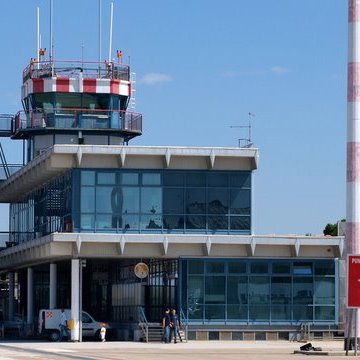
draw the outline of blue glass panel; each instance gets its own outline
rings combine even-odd
[[[117,199],[115,195],[116,193],[116,188],[110,187],[111,186],[104,187],[98,186],[96,189],[96,211],[99,213],[109,213],[116,212],[117,208]]]
[[[229,262],[228,265],[228,272],[233,274],[238,273],[246,273],[247,269],[246,262],[242,262],[238,261],[239,262]]]
[[[326,277],[320,276],[316,277],[315,276],[314,289],[314,298],[315,304],[335,304],[335,278]]]
[[[315,275],[324,275],[322,276],[331,275],[335,275],[335,265],[334,261],[329,261],[323,262],[325,261],[321,261],[319,262],[315,262],[314,265],[314,269]]]
[[[291,320],[291,307],[292,306],[283,304],[284,305],[272,305],[271,308],[271,320],[274,321],[285,321],[290,322]]]
[[[139,216],[137,215],[123,215],[122,220],[123,221],[122,226],[124,230],[129,231],[139,230]]]
[[[228,174],[226,173],[219,173],[213,172],[215,173],[208,173],[207,178],[207,185],[211,187],[228,187]]]
[[[250,172],[243,172],[239,173],[231,173],[230,176],[230,186],[233,187],[238,187],[249,188],[251,185],[251,176]]]
[[[225,303],[225,277],[223,276],[206,276],[205,279],[205,303],[210,304],[220,304]]]
[[[185,174],[181,172],[164,172],[163,175],[163,180],[164,186],[176,186],[183,187],[185,182]]]
[[[291,277],[282,277],[276,276],[278,277],[272,277],[271,280],[271,300],[272,304],[290,304],[291,302]]]
[[[95,185],[95,172],[93,171],[83,171],[85,170],[81,171],[81,185]]]
[[[249,279],[249,303],[252,304],[269,304],[270,300],[270,283],[269,279],[271,279],[267,276],[250,276]]]
[[[162,213],[162,193],[161,188],[146,187],[142,187],[144,188],[141,188],[141,212],[145,214],[145,213],[152,214],[157,214]]]
[[[205,264],[207,273],[216,274],[223,274],[225,270],[225,265],[223,261],[206,261]]]
[[[140,229],[144,230],[145,229],[154,230],[158,230],[162,228],[162,216],[160,215],[142,215],[140,219]]]
[[[248,302],[248,278],[245,276],[228,276],[227,279],[227,303],[230,304],[247,304]]]
[[[231,216],[230,219],[230,229],[233,230],[246,230],[250,231],[250,216]]]
[[[163,212],[167,214],[183,214],[184,212],[184,192],[183,188],[164,188],[163,191]]]
[[[200,188],[198,189],[186,189],[185,197],[186,205],[185,203],[186,208],[186,212],[189,214],[206,214],[206,206],[205,193],[205,189]]]
[[[250,272],[254,274],[264,274],[268,273],[268,268],[269,266],[268,262],[262,261],[255,261],[250,264]]]
[[[293,320],[298,321],[304,321],[308,320],[312,321],[313,319],[313,307],[308,305],[302,305],[300,306],[294,306],[293,309]]]
[[[81,229],[88,230],[90,230],[94,229],[95,226],[94,215],[90,215],[85,214],[81,215],[80,223]]]
[[[280,262],[272,263],[272,273],[275,274],[290,274],[290,263],[288,262],[284,262],[278,261]]]
[[[179,230],[183,230],[184,228],[184,216],[180,215],[164,215],[163,218],[163,225],[164,229],[173,230],[171,229]]]
[[[205,306],[205,319],[210,322],[213,321],[221,320],[224,321],[225,317],[225,306],[223,305],[209,305]]]
[[[109,230],[117,227],[116,220],[115,222],[112,215],[97,215],[96,218],[96,229]]]
[[[188,308],[188,314],[189,320],[200,320],[202,321],[204,316],[203,313],[203,305],[197,304],[189,303]]]
[[[193,275],[188,277],[188,303],[190,307],[190,305],[194,308],[197,304],[201,304],[203,303],[204,295],[204,289],[203,291],[204,283],[204,277],[202,276],[195,276]]]
[[[205,230],[206,228],[206,218],[205,216],[197,215],[190,215],[186,216],[186,225],[185,223],[186,229],[193,230],[197,229],[198,230]]]
[[[230,213],[233,214],[240,214],[249,215],[251,212],[251,190],[231,189],[230,192]]]
[[[296,304],[312,304],[313,302],[313,281],[312,277],[294,277],[293,280],[293,303]]]
[[[269,305],[266,304],[265,306],[265,304],[260,306],[258,305],[250,305],[249,308],[249,317],[250,321],[255,322],[260,322],[269,321],[270,317],[270,309]]]
[[[310,262],[294,262],[293,269],[294,276],[295,275],[311,275],[313,274],[312,267],[312,263]]]
[[[97,183],[103,185],[107,184],[114,185],[115,185],[116,181],[116,176],[115,172],[99,172],[97,175]]]
[[[227,308],[227,320],[232,321],[247,321],[248,319],[248,309],[247,305],[228,305]]]
[[[227,230],[228,228],[228,216],[208,216],[208,228],[211,230]]]
[[[187,173],[186,176],[186,185],[190,187],[194,186],[195,187],[205,187],[206,185],[206,174],[203,172],[195,172],[193,173]]]
[[[122,189],[123,202],[122,205],[122,211],[124,214],[133,213],[139,213],[139,200],[140,202],[139,188],[137,187],[127,187],[123,186]]]
[[[143,173],[142,176],[142,184],[145,185],[160,185],[161,183],[161,178],[160,173]]]
[[[81,197],[80,201],[81,207],[81,211],[82,213],[87,212],[95,212],[95,188],[93,187],[82,187],[81,190]]]
[[[204,274],[204,261],[202,260],[189,260],[188,263],[188,273],[191,274]]]
[[[315,320],[320,321],[335,321],[335,307],[331,306],[316,306],[315,309]]]
[[[228,212],[228,191],[229,190],[225,189],[211,188],[213,189],[208,189],[207,193],[208,205],[208,213],[211,214],[227,214]]]
[[[137,173],[120,173],[120,183],[124,185],[138,185],[139,183],[139,174]]]

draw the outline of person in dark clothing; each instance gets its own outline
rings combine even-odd
[[[180,333],[180,323],[178,317],[178,316],[176,313],[176,309],[172,309],[170,315],[170,332],[171,330],[170,337],[170,343],[173,336],[174,342],[175,343],[177,343],[177,335],[182,343],[182,339]]]
[[[171,309],[167,308],[166,309],[163,316],[162,321],[163,334],[162,341],[166,343],[169,343],[171,340],[170,335],[170,321],[171,323],[170,316],[170,310]]]

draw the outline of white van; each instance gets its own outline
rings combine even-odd
[[[59,339],[60,331],[59,325],[60,323],[61,309],[41,309],[39,313],[38,327],[38,331],[39,335],[48,337],[49,341],[56,341]],[[96,321],[91,315],[84,311],[82,311],[82,337],[95,337],[96,339],[100,339],[100,331],[101,327],[109,328],[108,324],[101,322]],[[70,327],[71,321],[71,309],[64,309],[69,325]]]

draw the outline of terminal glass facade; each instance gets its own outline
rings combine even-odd
[[[304,322],[316,324],[335,324],[337,317],[337,306],[338,292],[336,280],[338,269],[337,260],[281,260],[271,261],[267,260],[223,259],[189,259],[181,261],[182,285],[182,308],[187,315],[190,323],[207,324],[285,324],[294,325]]]
[[[183,171],[161,170],[142,171],[120,170],[74,170],[76,188],[75,193],[80,195],[75,200],[74,214],[75,230],[80,231],[146,233],[230,233],[250,234],[251,224],[251,172],[245,171]]]

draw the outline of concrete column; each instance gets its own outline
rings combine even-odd
[[[360,202],[360,45],[360,0],[348,0],[348,69],[347,104],[347,170],[346,179],[347,183],[346,210],[346,247],[347,254],[360,255],[360,210],[359,206]],[[356,316],[354,316],[354,321],[350,325],[350,317],[348,313],[346,317],[345,337],[359,337],[360,325],[359,317],[356,310]],[[350,334],[346,333],[350,330]],[[357,333],[355,335],[355,328]]]
[[[51,262],[50,266],[50,270],[49,289],[49,308],[54,310],[57,306],[57,265]]]
[[[71,262],[71,318],[73,321],[74,327],[71,331],[71,340],[76,341],[80,341],[80,321],[79,317],[80,305],[80,292],[79,285],[80,273],[79,271],[80,267],[80,263],[79,259],[72,259]]]
[[[34,299],[33,292],[33,269],[28,267],[27,272],[27,324],[32,324],[33,322],[34,315],[33,304]]]
[[[13,319],[14,315],[14,293],[15,287],[14,272],[10,272],[9,275],[9,308],[8,319],[11,320]]]

